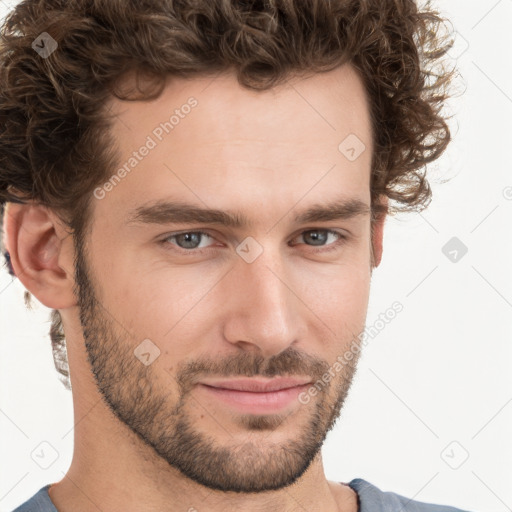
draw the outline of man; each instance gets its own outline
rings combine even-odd
[[[4,204],[4,241],[10,269],[39,301],[53,310],[52,341],[55,350],[65,337],[75,416],[75,449],[70,469],[62,480],[44,487],[16,511],[300,511],[456,511],[451,507],[422,504],[381,490],[360,478],[344,484],[325,480],[320,449],[339,414],[354,375],[367,309],[372,269],[381,263],[384,221],[388,212],[425,206],[431,195],[422,168],[441,154],[451,135],[438,109],[451,74],[443,73],[429,90],[423,66],[443,55],[441,44],[429,30],[438,19],[432,11],[419,12],[412,0],[258,2],[200,1],[26,0],[10,15],[3,31],[0,76],[1,153],[0,198]],[[424,51],[427,44],[437,44],[438,53]]]

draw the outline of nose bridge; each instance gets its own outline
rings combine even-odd
[[[258,345],[261,350],[268,354],[277,353],[283,350],[297,339],[299,335],[298,311],[294,310],[299,302],[290,289],[286,277],[289,273],[285,271],[282,256],[278,254],[279,250],[270,250],[266,246],[262,253],[253,261],[249,263],[241,257],[231,273],[229,285],[232,291],[225,333],[226,338],[232,343],[247,342]]]

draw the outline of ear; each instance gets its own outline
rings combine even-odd
[[[76,305],[76,298],[73,292],[74,278],[73,243],[72,236],[66,229],[62,221],[52,212],[47,208],[34,202],[30,201],[24,204],[14,203],[7,203],[4,214],[4,236],[6,249],[9,253],[11,265],[16,275],[28,291],[32,294],[45,306],[52,309],[65,309]]]
[[[378,267],[382,259],[383,247],[383,240],[384,226],[388,211],[388,205],[389,201],[386,196],[381,196],[379,199],[379,203],[385,208],[382,212],[378,212],[376,218],[372,223],[372,267]]]

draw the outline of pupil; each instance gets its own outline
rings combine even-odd
[[[312,231],[307,234],[312,237],[313,242],[317,242],[320,241],[320,243],[315,243],[312,245],[321,245],[326,241],[327,233],[323,232],[316,231]],[[318,234],[321,233],[320,235]]]
[[[187,248],[194,248],[195,244],[197,244],[198,243],[199,233],[185,233],[181,235],[185,240],[186,249]],[[193,244],[191,245],[186,245],[189,244],[191,243]],[[192,243],[191,240],[190,239],[192,239]]]

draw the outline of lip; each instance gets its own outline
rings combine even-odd
[[[297,396],[311,385],[311,379],[285,378],[264,379],[244,379],[208,381],[204,381],[198,384],[198,390],[207,397],[208,402],[214,399],[231,408],[243,413],[256,414],[274,414],[292,406],[296,407],[301,404]]]
[[[200,383],[211,387],[238,391],[261,392],[267,392],[278,391],[286,389],[305,385],[311,382],[311,378],[281,377],[266,379],[257,379],[253,378],[247,379],[206,380],[201,381]]]

